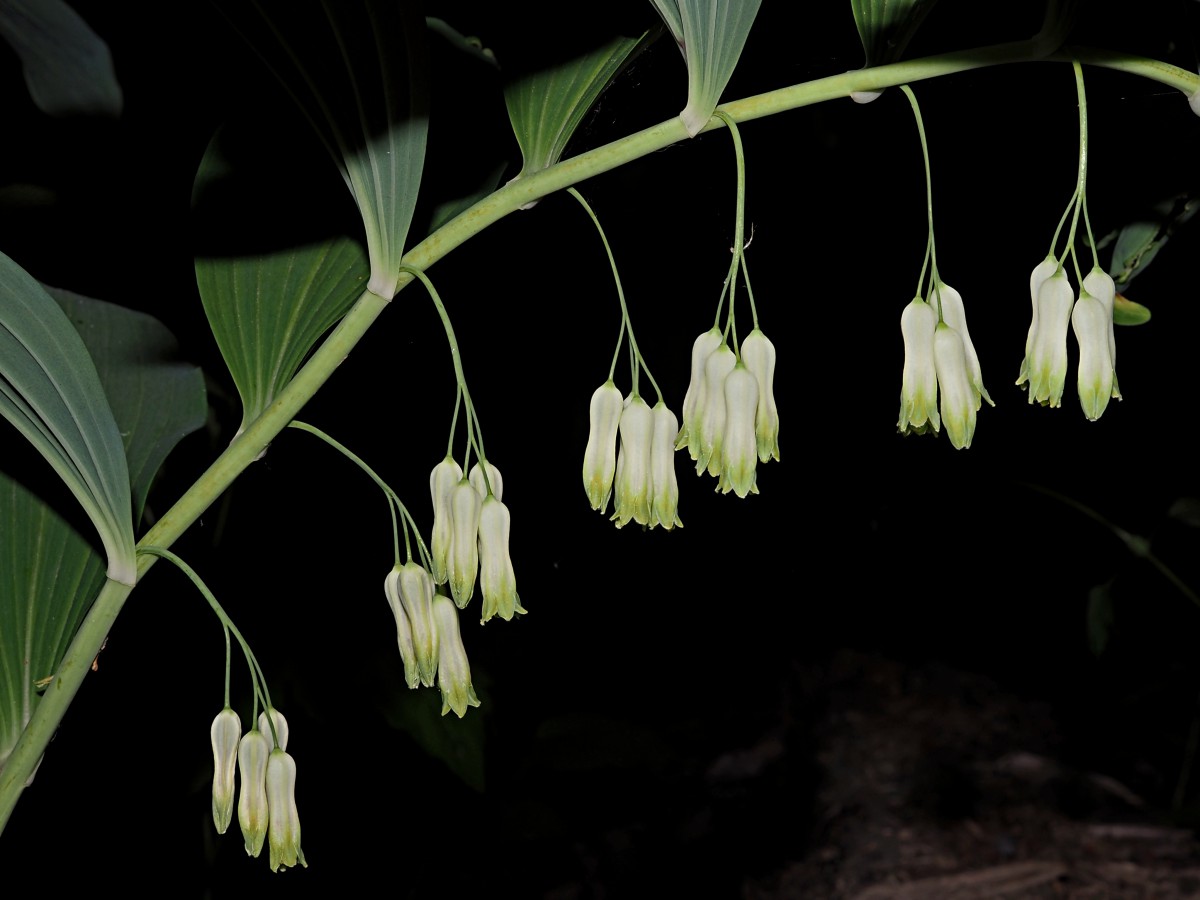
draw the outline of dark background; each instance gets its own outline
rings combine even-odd
[[[758,467],[758,497],[720,496],[679,457],[681,531],[620,530],[589,509],[578,481],[591,391],[605,379],[620,318],[607,264],[590,222],[565,194],[499,222],[430,270],[454,320],[491,457],[504,473],[524,618],[477,628],[470,607],[461,621],[482,708],[440,720],[437,690],[406,691],[381,583],[391,564],[390,526],[377,489],[320,443],[286,432],[174,548],[198,569],[252,642],[290,725],[308,870],[277,876],[210,825],[208,724],[221,706],[222,634],[203,602],[181,576],[160,565],[133,596],[0,842],[2,867],[64,864],[96,884],[182,896],[317,895],[362,884],[403,897],[510,896],[835,896],[834,886],[786,889],[780,873],[814,853],[831,816],[822,789],[846,773],[821,749],[829,721],[843,713],[831,673],[857,668],[983,678],[1021,708],[1050,709],[1044,750],[1064,765],[1117,778],[1145,801],[1139,817],[1191,827],[1200,817],[1197,788],[1178,789],[1200,693],[1197,609],[1107,530],[1041,489],[1073,499],[1140,536],[1190,585],[1199,586],[1196,532],[1167,512],[1194,495],[1198,225],[1183,228],[1129,292],[1155,314],[1149,325],[1117,331],[1123,397],[1095,424],[1082,418],[1070,379],[1062,410],[1028,406],[1015,381],[1029,322],[1028,271],[1042,259],[1075,180],[1077,118],[1069,65],[1040,63],[973,72],[917,85],[931,147],[941,276],[962,292],[990,394],[970,450],[895,433],[902,355],[898,316],[916,286],[926,235],[920,150],[908,105],[894,89],[867,107],[842,100],[746,124],[748,253],[762,327],[775,344],[783,462]],[[144,13],[90,1],[75,5],[111,47],[127,104],[120,122],[49,121],[24,97],[16,61],[0,53],[0,95],[9,125],[0,147],[0,181],[53,187],[51,207],[0,209],[0,247],[44,282],[154,313],[209,378],[212,417],[168,462],[149,512],[164,510],[230,439],[241,413],[195,292],[189,200],[195,169],[215,128],[228,121],[278,159],[295,212],[353,228],[353,203],[256,60],[211,5],[190,1]],[[733,229],[734,165],[728,135],[716,131],[580,185],[610,234],[641,346],[673,409],[681,407],[693,338],[711,325]],[[303,415],[365,457],[426,522],[428,472],[443,454],[453,399],[452,368],[433,308],[417,288],[404,291]],[[1099,235],[1147,213],[1156,201],[1197,189],[1200,122],[1176,91],[1119,73],[1089,70],[1091,219]],[[765,2],[726,97],[738,98],[862,65],[849,4]],[[628,2],[590,13],[549,9],[445,2],[427,10],[486,43],[502,63],[535,66],[591,34],[636,33],[656,22],[651,4]],[[435,94],[427,188],[432,195],[460,166],[495,157],[519,166],[495,76],[444,73]],[[677,50],[665,39],[635,60],[584,123],[570,152],[596,146],[673,115],[684,103],[687,77]],[[1071,39],[1197,67],[1200,6],[1183,2],[1093,3]],[[977,4],[943,0],[909,49],[912,56],[1030,35],[1041,22],[1037,3],[1013,3],[982,16]],[[1088,651],[1088,590],[1111,581],[1115,619],[1101,656]],[[248,715],[247,684],[235,661],[235,704]]]

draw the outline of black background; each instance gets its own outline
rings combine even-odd
[[[1148,326],[1118,330],[1118,372],[1125,399],[1088,424],[1069,386],[1062,410],[1031,407],[1014,385],[1029,319],[1028,272],[1043,257],[1075,179],[1077,117],[1069,65],[1037,63],[972,72],[917,85],[931,145],[941,276],[961,291],[995,409],[983,408],[972,448],[895,434],[902,353],[898,320],[915,287],[926,238],[921,154],[908,104],[894,89],[867,107],[842,100],[745,124],[749,258],[763,330],[775,342],[783,462],[758,467],[758,497],[719,496],[679,458],[681,531],[620,530],[589,509],[578,481],[591,391],[605,379],[620,318],[607,265],[591,224],[568,196],[555,195],[479,234],[430,271],[454,319],[491,457],[503,472],[524,618],[477,628],[469,608],[462,625],[482,705],[462,722],[439,720],[437,690],[406,693],[381,583],[391,564],[389,520],[376,488],[309,436],[286,432],[177,545],[249,636],[289,722],[308,870],[277,876],[210,825],[208,724],[221,706],[222,646],[218,624],[184,578],[159,565],[134,594],[0,842],[2,867],[66,865],[95,884],[189,896],[236,896],[266,890],[318,895],[361,885],[396,896],[724,896],[806,854],[821,826],[812,732],[823,714],[822,667],[840,649],[985,673],[1018,695],[1054,706],[1072,762],[1131,781],[1166,816],[1197,699],[1197,610],[1103,528],[1029,484],[1070,497],[1140,535],[1186,580],[1197,586],[1196,533],[1166,514],[1178,498],[1194,495],[1198,225],[1182,229],[1130,292],[1155,313]],[[46,120],[23,95],[16,60],[0,55],[6,138],[0,143],[0,181],[50,184],[58,197],[51,209],[0,210],[0,248],[45,282],[154,313],[208,375],[214,414],[169,460],[150,508],[161,512],[229,440],[241,415],[195,291],[189,199],[194,171],[216,126],[232,120],[278,157],[297,208],[339,227],[355,215],[335,169],[304,138],[266,73],[210,5],[182,2],[148,12],[86,2],[77,7],[112,48],[127,107],[118,123]],[[580,185],[610,233],[640,344],[673,409],[682,405],[692,339],[711,325],[733,230],[734,165],[728,135],[718,130]],[[425,522],[428,472],[443,454],[454,393],[448,353],[432,307],[416,287],[402,293],[303,415],[367,458]],[[1154,202],[1197,187],[1200,122],[1176,91],[1119,73],[1089,70],[1091,221],[1102,234],[1146,213]],[[849,4],[765,2],[725,98],[741,97],[862,65]],[[590,34],[635,33],[656,22],[650,3],[614,3],[603,13],[447,2],[428,10],[485,42],[502,62],[534,66]],[[492,155],[519,165],[495,77],[439,81],[430,135],[430,193],[457,168]],[[687,76],[676,48],[659,40],[620,77],[576,135],[574,153],[672,116],[684,103]],[[1072,39],[1196,67],[1200,12],[1195,3],[1092,4]],[[910,48],[910,57],[1029,35],[1041,24],[1037,3],[1003,4],[1003,13],[943,0]],[[716,758],[780,733],[788,751],[753,786],[719,791],[705,775]],[[483,789],[465,783],[395,721],[445,726],[449,751],[482,764]],[[1113,640],[1099,660],[1087,651],[1087,591],[1112,579],[1117,603]],[[1191,825],[1200,811],[1194,789],[1174,820]],[[248,714],[247,684],[235,667],[235,696]]]

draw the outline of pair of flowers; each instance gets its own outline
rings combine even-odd
[[[1067,322],[1071,323],[1079,348],[1077,387],[1081,405],[1087,418],[1094,421],[1102,415],[1110,400],[1122,398],[1115,372],[1115,341],[1113,316],[1115,285],[1111,277],[1097,265],[1083,280],[1078,300],[1059,262],[1052,254],[1036,266],[1031,274],[1032,319],[1017,385],[1028,385],[1028,401],[1058,408],[1064,390],[1067,370]]]
[[[636,392],[623,399],[620,391],[610,378],[594,392],[590,404],[590,427],[583,465],[583,483],[592,508],[605,513],[616,480],[616,497],[612,519],[620,529],[631,520],[651,528],[661,525],[666,531],[682,525],[677,512],[679,491],[674,468],[674,439],[678,426],[677,418],[660,398],[653,409]],[[616,450],[618,433],[620,438],[620,453]]]
[[[300,844],[300,827],[295,798],[296,764],[286,749],[289,728],[282,714],[273,709],[260,713],[256,727],[243,736],[240,717],[227,706],[214,719],[210,731],[214,760],[212,811],[218,834],[226,831],[232,818],[236,773],[240,773],[241,789],[238,805],[238,818],[248,854],[257,858],[265,841],[269,843],[270,867],[275,872],[282,867],[307,866]]]
[[[705,471],[719,477],[718,490],[723,493],[734,491],[740,498],[756,492],[756,463],[779,459],[778,437],[779,419],[773,395],[773,382],[776,354],[773,344],[756,326],[744,340],[738,355],[729,347],[721,330],[715,326],[694,341],[691,360],[691,378],[683,405],[683,425],[676,438],[675,449],[687,448],[699,474]]]
[[[961,294],[940,280],[935,281],[930,303],[917,296],[907,305],[901,316],[901,327],[905,350],[900,411],[898,426],[901,433],[924,433],[931,430],[936,433],[943,424],[953,446],[960,450],[970,446],[982,400],[994,405],[983,384],[980,365],[969,334]],[[938,401],[939,387],[941,396],[940,415]]]
[[[469,665],[458,624],[458,609],[449,598],[435,591],[434,578],[415,561],[394,567],[385,580],[385,594],[395,617],[398,644],[408,687],[432,686],[436,675],[443,701],[442,716],[452,709],[461,719],[469,706],[479,707],[480,703],[473,689]]]
[[[472,598],[478,574],[483,596],[481,623],[497,615],[508,622],[517,613],[525,613],[515,587],[515,576],[509,552],[511,517],[502,500],[503,480],[498,469],[489,462],[476,463],[466,478],[457,462],[448,456],[431,471],[430,484],[434,513],[431,549],[434,584],[449,583],[451,595],[458,608],[463,609]]]

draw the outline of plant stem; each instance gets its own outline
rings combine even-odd
[[[366,290],[273,402],[230,445],[144,536],[138,545],[169,548],[263,451],[330,377],[390,302]],[[685,140],[688,136],[681,119],[676,117],[512,182],[467,209],[406,253],[404,265],[423,271],[487,227],[530,202]],[[1046,48],[1033,40],[950,53],[845,73],[787,87],[722,105],[722,110],[739,123],[849,96],[853,91],[871,91],[990,66],[1043,59]],[[26,782],[51,739],[132,587],[109,580],[104,584],[0,774],[0,831],[5,825]],[[1125,71],[1174,87],[1190,97],[1200,91],[1200,75],[1157,61],[1101,50],[1067,47],[1051,58],[1061,60],[1078,59],[1087,64]],[[137,558],[139,579],[156,563],[157,557],[142,554]],[[402,290],[416,277],[411,271],[400,271],[396,291]],[[713,117],[703,130],[726,127],[720,118]]]

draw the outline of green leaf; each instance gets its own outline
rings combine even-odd
[[[504,94],[510,120],[523,155],[523,166],[519,176],[534,173],[557,163],[580,122],[605,88],[640,49],[647,45],[650,31],[637,38],[618,37],[581,56],[516,78],[506,85]]]
[[[1119,290],[1123,290],[1137,275],[1147,267],[1174,232],[1200,209],[1200,198],[1193,198],[1185,194],[1176,196],[1155,205],[1150,215],[1143,219],[1129,223],[1123,227],[1117,237],[1109,272]]]
[[[866,56],[866,66],[871,67],[894,62],[901,57],[913,35],[935,4],[937,0],[851,0],[853,13]]]
[[[282,206],[269,183],[271,173],[253,168],[240,172],[226,159],[224,135],[213,140],[201,163],[194,192],[200,245],[195,262],[198,289],[211,329],[240,394],[243,408],[242,429],[259,416],[290,380],[316,343],[347,311],[362,292],[370,270],[360,244],[344,236],[321,238],[314,234],[297,235],[308,243],[279,249],[268,247],[233,252],[228,239],[237,244],[241,221],[250,216],[258,227],[296,217],[296,210]]]
[[[687,104],[680,115],[690,136],[697,134],[709,121],[736,66],[762,0],[651,0],[681,49],[687,65],[689,79]]]
[[[180,359],[178,342],[162,323],[150,315],[60,289],[46,288],[78,331],[96,365],[98,374],[122,437],[129,470],[135,519],[140,519],[151,484],[166,457],[183,437],[203,427],[207,416],[207,400],[202,371],[198,367]]]
[[[77,529],[47,501],[6,473],[0,471],[0,768],[12,749],[36,705],[39,687],[55,670],[105,577],[102,559]],[[179,361],[177,343],[163,325],[145,314],[67,292],[48,289],[77,330],[92,359],[113,411],[131,467],[134,506],[139,511],[160,464],[181,437],[204,424],[206,410],[203,376],[197,367]]]
[[[91,356],[71,322],[45,290],[10,258],[0,252],[0,368],[0,413],[17,427],[61,477],[98,530],[107,555],[109,577],[132,585],[136,571],[129,473],[121,437]]]
[[[1145,324],[1151,317],[1151,311],[1143,305],[1129,299],[1118,293],[1115,297],[1113,317],[1115,324],[1128,326]]]
[[[52,116],[87,115],[120,116],[123,104],[122,93],[116,77],[108,47],[73,9],[61,0],[6,0],[0,4],[0,35],[17,53],[30,96],[39,109]]]
[[[0,769],[11,752],[36,707],[39,690],[46,687],[86,611],[105,579],[102,558],[68,522],[42,499],[0,471]]]
[[[297,4],[290,2],[243,3],[238,0],[221,0],[223,10],[264,58],[306,115],[338,165],[361,213],[370,265],[369,290],[389,300],[394,295],[423,170],[428,128],[428,96],[425,55],[426,21],[413,4],[374,0],[358,3]]]

